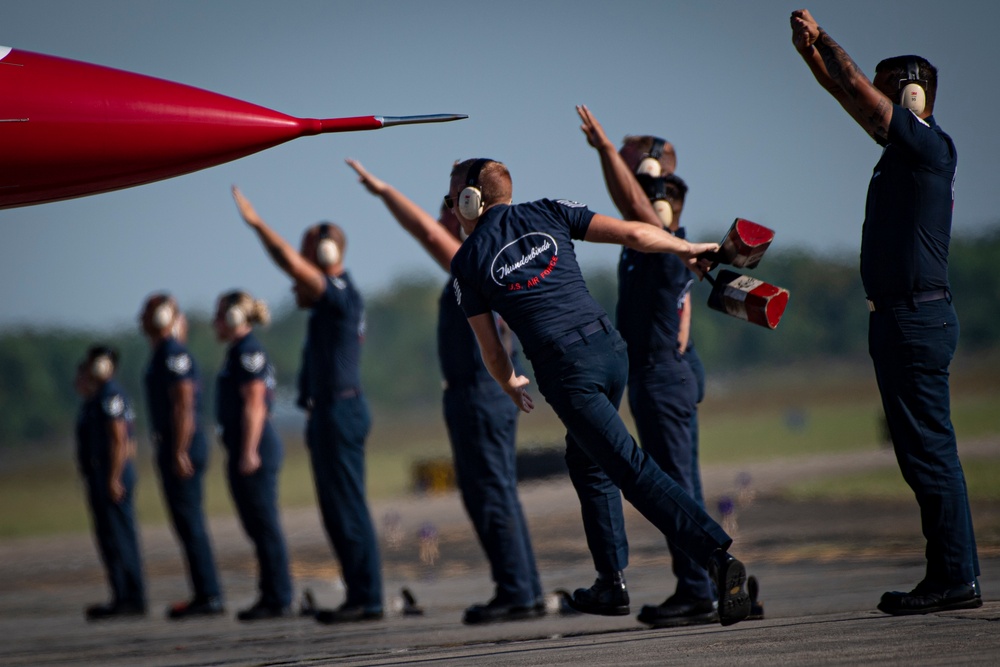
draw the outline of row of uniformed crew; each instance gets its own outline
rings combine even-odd
[[[346,238],[340,228],[327,222],[307,229],[299,253],[268,227],[238,189],[232,191],[242,218],[256,231],[270,256],[293,279],[298,305],[312,309],[300,380],[300,406],[309,412],[307,438],[325,527],[343,566],[348,595],[340,609],[318,611],[317,619],[327,622],[379,618],[382,614],[376,543],[364,497],[363,445],[369,422],[357,372],[358,346],[363,326],[361,302],[342,266]],[[443,289],[439,311],[438,342],[442,373],[445,379],[444,410],[461,496],[490,565],[496,593],[488,603],[471,605],[462,618],[467,624],[533,618],[544,613],[542,588],[516,486],[515,439],[518,410],[488,373],[474,334],[456,300],[455,285],[450,279]],[[686,491],[699,497],[695,406],[700,386],[683,355],[694,355],[689,339],[690,273],[673,255],[648,255],[624,250],[620,266],[619,325],[628,335],[633,366],[631,397],[645,446]],[[266,320],[262,305],[235,293],[222,296],[215,320],[216,334],[231,344],[220,376],[217,414],[229,458],[229,482],[243,525],[255,545],[260,563],[260,599],[237,616],[244,620],[285,616],[289,611],[291,588],[275,501],[281,444],[266,420],[271,377],[265,354],[250,331],[250,323]],[[222,612],[222,600],[200,509],[204,440],[197,425],[197,367],[183,346],[178,326],[184,323],[176,303],[168,294],[153,294],[143,310],[142,325],[155,349],[146,378],[158,465],[175,528],[184,545],[194,596],[168,610],[171,618]],[[673,173],[673,147],[654,136],[628,137],[617,160],[628,172],[604,171],[613,194],[640,183],[639,202],[615,196],[622,213],[676,233],[687,186]],[[352,160],[347,160],[367,189],[381,198],[403,227],[448,271],[464,237],[458,216],[445,204],[437,220]],[[582,611],[605,614],[629,613],[622,572],[627,564],[627,543],[613,512],[603,519],[590,518],[584,522],[598,572],[619,580],[610,600],[587,600],[588,590],[576,591],[570,603]],[[673,549],[679,591],[662,605],[644,607],[639,619],[654,626],[711,622],[717,617],[706,571]],[[583,108],[587,137],[600,151],[611,145]],[[518,367],[510,330],[496,317],[505,347]],[[128,613],[129,606],[112,603],[106,611]]]
[[[268,321],[267,307],[241,291],[221,295],[213,324],[218,339],[229,344],[217,381],[216,417],[227,458],[227,481],[243,527],[254,545],[259,565],[259,602],[237,615],[244,621],[260,616],[260,606],[287,608],[292,594],[287,553],[277,510],[277,486],[283,446],[268,418],[274,387],[273,369],[251,326]],[[144,377],[155,460],[172,525],[181,542],[193,594],[190,599],[171,605],[167,613],[173,619],[224,613],[223,598],[202,507],[203,479],[209,453],[201,419],[201,379],[198,365],[185,347],[186,321],[173,298],[162,292],[149,296],[139,319],[153,350]],[[132,403],[115,380],[118,352],[106,346],[93,346],[77,369],[76,388],[84,400],[77,425],[78,459],[86,484],[97,540],[112,591],[109,603],[90,606],[85,613],[90,620],[145,614],[146,603],[132,500],[135,478],[132,460],[135,451]]]
[[[668,538],[679,589],[660,606],[644,608],[639,619],[654,626],[720,621],[724,626],[745,619],[751,610],[744,565],[728,553],[733,541],[703,509],[690,427],[697,399],[696,379],[685,357],[688,277],[679,263],[656,255],[677,255],[696,274],[708,268],[701,255],[718,247],[683,240],[656,194],[680,186],[663,160],[665,142],[628,144],[616,152],[586,107],[578,108],[585,135],[599,153],[612,199],[629,222],[594,213],[576,202],[551,199],[513,206],[511,175],[502,163],[485,158],[453,165],[445,207],[457,208],[462,242],[444,211],[440,226],[398,192],[349,160],[362,182],[455,278],[450,288],[476,339],[483,367],[518,409],[529,413],[535,405],[499,325],[498,314],[519,338],[542,393],[567,427],[567,464],[582,507],[584,529],[599,577],[591,587],[576,589],[567,602],[582,612],[611,615],[630,613],[624,574],[628,551],[621,505],[622,494]],[[862,272],[872,313],[870,346],[900,466],[920,503],[928,543],[927,576],[912,592],[886,592],[878,608],[894,615],[981,606],[978,563],[964,482],[948,411],[947,369],[958,336],[946,271],[955,146],[932,120],[937,71],[921,57],[906,56],[881,62],[873,84],[805,10],[792,13],[793,42],[819,82],[887,149],[875,173],[863,236]],[[293,279],[300,306],[312,308],[301,379],[302,406],[309,411],[308,439],[325,525],[343,565],[349,596],[342,607],[324,612],[328,622],[382,617],[375,534],[364,499],[362,446],[369,421],[357,381],[357,348],[360,302],[342,267],[343,233],[328,223],[308,229],[299,254],[269,228],[236,189],[237,206],[279,267]],[[487,603],[466,609],[466,623],[537,617],[540,586],[511,470],[513,418],[503,418],[479,369],[464,377],[452,367],[449,307],[441,303],[442,370],[449,382],[444,404],[463,498],[491,564],[497,594]],[[104,470],[111,478],[103,491],[90,484],[92,503],[120,503],[122,516],[95,516],[95,525],[116,594],[115,603],[95,615],[143,608],[141,588],[128,568],[111,567],[115,555],[138,558],[137,549],[113,549],[114,535],[129,539],[128,409],[119,394],[81,380],[79,387],[103,412],[109,456],[80,458],[84,471]],[[623,245],[617,330],[587,291],[572,247],[575,239]],[[229,423],[230,477],[264,468],[252,442],[266,421],[266,417]],[[267,360],[244,331],[234,330],[226,369],[267,387],[249,368]],[[284,616],[288,605],[281,582],[270,597],[262,595],[245,618]],[[644,447],[639,449],[617,413],[626,385]],[[911,253],[895,253],[897,233],[910,248],[923,231],[941,239],[944,253],[922,246]],[[231,419],[259,392],[231,379]],[[84,438],[95,420],[90,400],[78,429]],[[482,427],[504,436],[489,442],[481,437]],[[112,355],[89,354],[90,367]],[[647,159],[657,164],[642,184]],[[232,304],[220,302],[219,323]]]
[[[266,245],[294,279],[298,304],[312,310],[304,351],[298,403],[309,413],[306,435],[323,523],[340,563],[347,589],[346,601],[336,609],[317,610],[314,617],[325,623],[381,618],[383,611],[380,567],[375,533],[365,499],[364,443],[371,422],[361,387],[358,365],[364,323],[362,301],[340,262],[346,244],[341,229],[326,222],[306,231],[302,256],[267,230],[260,233]],[[236,616],[244,621],[289,616],[292,591],[288,557],[277,508],[277,483],[283,455],[282,444],[269,419],[275,379],[267,354],[253,334],[253,325],[269,321],[266,304],[236,290],[220,296],[213,323],[217,338],[229,345],[217,382],[216,417],[227,458],[227,479],[242,526],[253,543],[259,564],[259,598]],[[173,525],[183,545],[194,596],[168,609],[170,619],[224,613],[223,601],[202,511],[202,476],[208,452],[200,423],[200,382],[197,365],[184,346],[185,321],[174,299],[163,292],[148,297],[140,322],[154,349],[145,378],[156,460]],[[90,489],[109,488],[112,494],[89,493],[96,531],[112,589],[111,602],[87,609],[89,619],[146,613],[130,493],[134,479],[130,462],[132,419],[128,401],[112,378],[118,355],[106,348],[94,347],[81,367],[79,386],[85,402],[78,431],[82,470]],[[95,451],[112,452],[112,465],[88,465]],[[254,214],[238,191],[233,191],[242,213],[250,220]],[[112,493],[125,484],[129,493]]]

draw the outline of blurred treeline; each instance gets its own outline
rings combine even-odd
[[[791,300],[777,330],[770,331],[707,309],[708,283],[695,286],[693,338],[709,373],[812,361],[858,361],[867,355],[867,310],[857,268],[857,257],[829,258],[804,252],[773,249],[759,268],[747,273],[791,290]],[[362,368],[365,390],[376,409],[384,414],[426,408],[440,410],[440,383],[435,338],[437,303],[445,278],[401,278],[384,293],[366,295],[368,329]],[[48,329],[0,331],[0,447],[65,443],[70,439],[78,403],[70,385],[74,370],[86,347],[97,340],[93,332]],[[954,239],[951,247],[950,278],[961,323],[960,354],[1000,348],[1000,272],[995,267],[995,258],[1000,257],[1000,227],[979,236]],[[277,368],[283,406],[292,403],[307,314],[286,307],[278,309],[270,326],[257,332]],[[123,355],[119,377],[137,405],[140,435],[146,433],[142,377],[150,349],[136,329],[103,335],[99,340],[117,346]],[[206,424],[211,417],[214,378],[224,350],[214,339],[207,314],[190,313],[189,345],[202,370]],[[588,274],[588,283],[595,298],[613,315],[616,298],[616,278],[611,270]]]

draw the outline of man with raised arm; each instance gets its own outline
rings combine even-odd
[[[324,526],[342,568],[347,597],[338,608],[318,610],[315,620],[327,624],[381,619],[383,615],[381,566],[376,536],[366,498],[365,461],[365,441],[370,430],[371,420],[368,405],[362,391],[359,364],[365,323],[363,301],[345,267],[346,235],[337,224],[324,222],[308,227],[303,235],[300,253],[266,224],[240,190],[233,187],[233,196],[242,219],[254,230],[271,259],[292,281],[298,307],[311,310],[299,381],[299,405],[308,413],[306,437]]]
[[[623,245],[645,252],[670,252],[681,256],[690,267],[699,269],[698,255],[718,248],[718,244],[693,244],[648,224],[624,221],[598,214],[571,200],[544,200],[512,205],[512,180],[505,165],[490,159],[471,159],[455,165],[446,204],[457,207],[461,224],[469,236],[451,262],[457,298],[475,333],[486,365],[491,374],[519,409],[529,413],[535,405],[526,388],[529,380],[515,370],[501,341],[492,313],[498,313],[518,336],[534,369],[539,389],[568,430],[566,458],[572,482],[580,500],[586,533],[611,531],[611,543],[625,544],[621,502],[622,494],[676,546],[709,570],[719,589],[719,619],[724,626],[739,622],[750,613],[750,600],[744,588],[746,573],[743,564],[727,552],[733,541],[711,517],[639,448],[617,413],[629,373],[624,341],[586,288],[572,244],[578,240]],[[623,572],[598,563],[603,555],[588,542],[599,571],[594,586],[574,592],[571,603],[583,612],[622,616],[630,612]]]
[[[539,617],[544,610],[541,586],[527,525],[517,493],[516,430],[519,411],[507,398],[485,368],[475,337],[455,299],[453,281],[448,279],[440,297],[437,335],[439,360],[444,381],[444,413],[458,482],[464,505],[489,562],[495,587],[494,597],[485,604],[475,604],[465,610],[463,620],[467,625]],[[347,159],[366,189],[381,200],[400,224],[446,272],[461,244],[459,221],[451,210],[442,205],[440,219],[436,220],[398,190],[371,174],[357,160]]]
[[[965,481],[950,415],[949,366],[957,345],[959,327],[948,280],[948,258],[957,156],[953,141],[938,125],[933,115],[938,71],[924,58],[910,54],[882,60],[876,67],[874,81],[869,81],[859,67],[806,10],[796,10],[790,16],[793,44],[819,83],[883,149],[869,185],[861,243],[861,274],[869,309],[869,348],[893,445],[903,477],[916,494],[926,543],[926,575],[911,592],[886,592],[877,607],[888,614],[905,615],[981,606],[982,602],[978,584],[979,567]]]

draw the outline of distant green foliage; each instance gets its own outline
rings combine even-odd
[[[791,299],[780,325],[773,332],[707,309],[708,283],[695,285],[693,336],[708,372],[787,364],[810,360],[859,360],[867,354],[867,312],[856,259],[842,260],[774,248],[759,267],[749,274],[791,290]],[[150,351],[136,329],[96,337],[90,332],[22,329],[0,332],[0,445],[69,440],[78,402],[71,385],[74,368],[87,346],[98,340],[117,346],[123,352],[120,379],[137,404],[140,420],[145,419],[141,378]],[[445,278],[421,277],[400,279],[384,293],[366,295],[367,331],[362,362],[363,381],[370,400],[388,410],[439,408],[440,379],[435,336],[438,301]],[[954,239],[951,248],[951,282],[961,323],[961,351],[968,353],[1000,348],[1000,332],[996,315],[1000,310],[1000,272],[994,267],[1000,254],[1000,226],[981,236]],[[279,384],[284,392],[294,393],[306,322],[306,313],[291,309],[274,313],[274,323],[258,332],[278,371]],[[202,368],[206,417],[211,415],[214,378],[224,353],[204,315],[191,315],[189,346]],[[612,270],[588,274],[588,286],[597,300],[613,315],[616,298],[616,279]]]
[[[831,261],[801,252],[772,252],[760,266],[746,273],[762,280],[789,289],[790,296],[787,308],[777,328],[772,330],[742,322],[724,314],[709,309],[706,304],[711,287],[705,282],[695,288],[692,336],[707,369],[738,368],[760,364],[787,364],[808,359],[838,357],[854,358],[867,353],[866,335],[868,312],[857,268],[844,262]]]
[[[362,359],[362,374],[366,393],[373,401],[399,409],[427,407],[438,409],[440,402],[441,378],[437,356],[436,334],[438,303],[446,278],[443,271],[439,279],[423,277],[398,280],[387,292],[369,298],[366,303],[367,330]]]

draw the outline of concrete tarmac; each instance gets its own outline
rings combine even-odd
[[[706,485],[715,501],[729,488],[736,510],[721,519],[736,539],[733,551],[759,580],[765,618],[724,628],[718,625],[653,630],[635,621],[642,604],[658,604],[673,591],[674,582],[662,537],[630,507],[627,515],[631,560],[627,573],[633,615],[613,618],[558,613],[555,595],[549,598],[553,612],[539,619],[482,626],[461,625],[462,609],[492,596],[488,569],[456,494],[396,499],[373,504],[383,552],[387,608],[385,620],[325,627],[307,616],[247,624],[234,621],[234,613],[255,599],[255,566],[250,546],[232,517],[212,518],[211,528],[227,599],[226,616],[172,623],[163,616],[168,603],[187,597],[187,587],[179,550],[167,526],[143,527],[142,537],[151,611],[144,619],[87,623],[82,616],[84,606],[107,599],[103,573],[89,534],[0,542],[0,665],[395,665],[418,664],[469,665],[803,665],[979,665],[1000,665],[1000,503],[974,504],[985,603],[980,609],[891,618],[874,610],[883,590],[909,590],[923,575],[922,539],[915,502],[789,502],[776,495],[781,479],[798,479],[807,474],[894,464],[890,454],[875,452],[866,464],[849,457],[771,463],[740,470],[721,467],[705,469]],[[575,494],[566,480],[521,487],[545,590],[568,589],[591,585],[595,573],[585,546]],[[308,589],[321,606],[337,606],[343,598],[337,570],[314,507],[283,512],[298,596]],[[401,589],[411,590],[424,614],[403,615]]]

